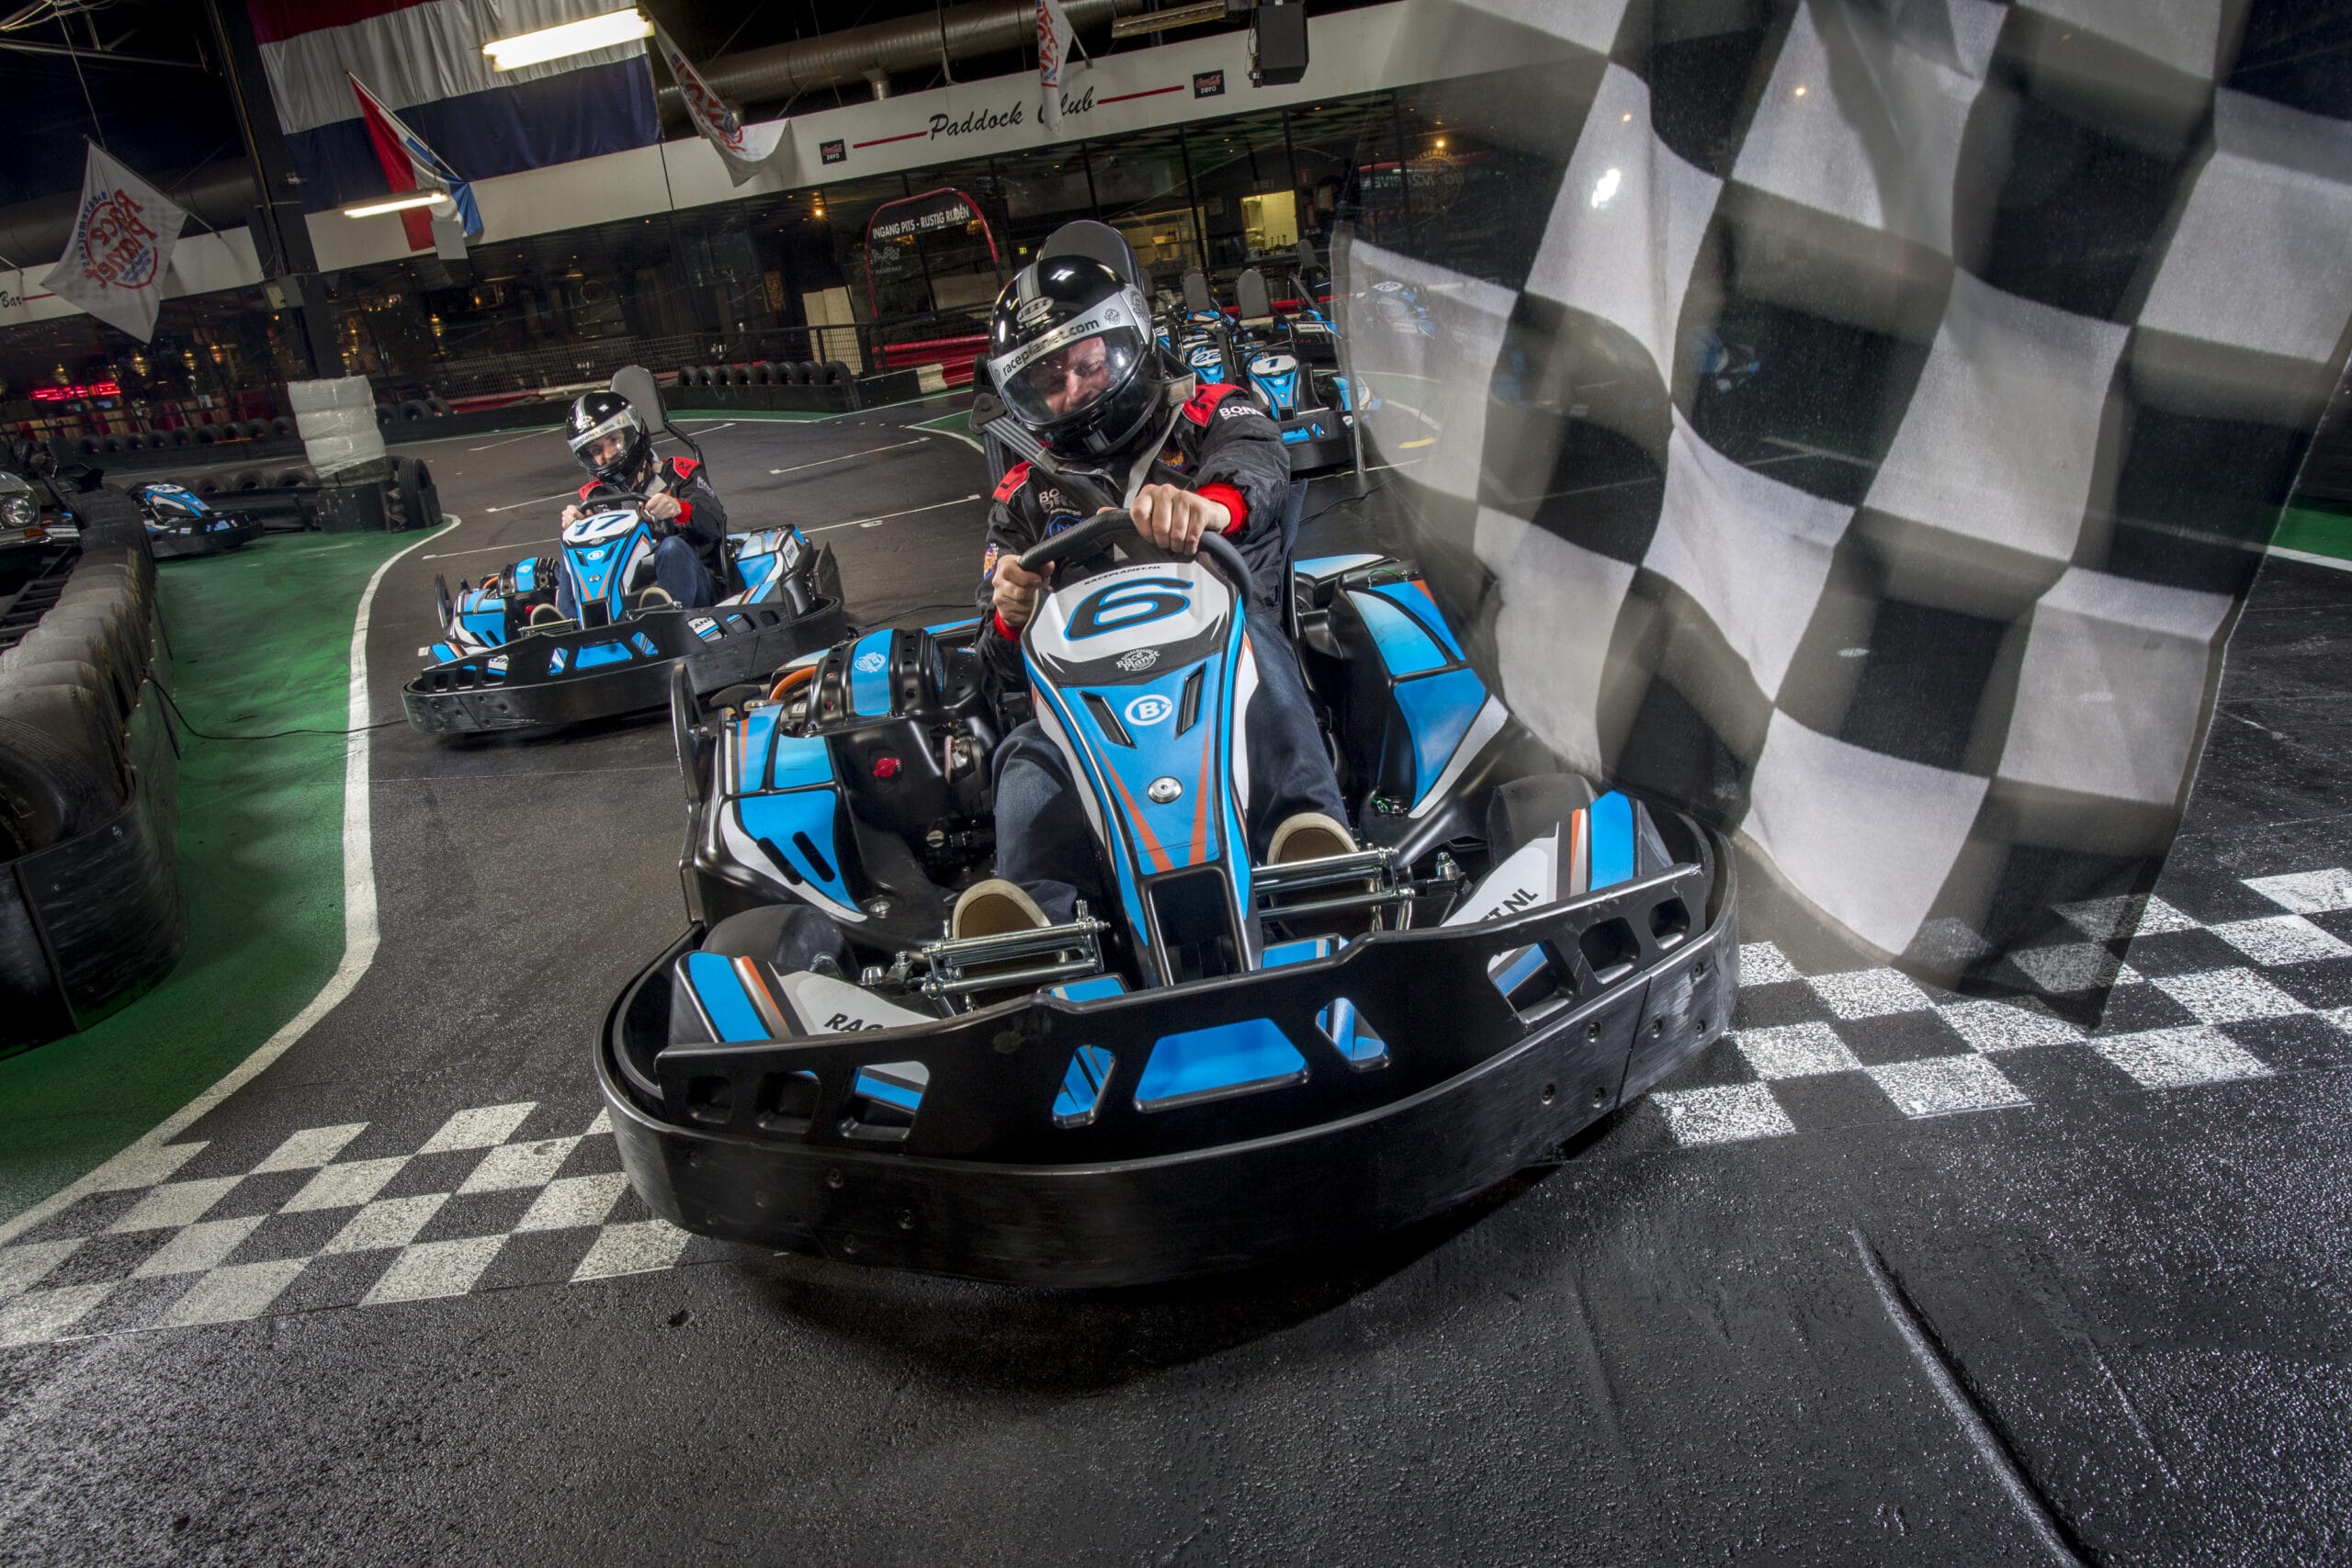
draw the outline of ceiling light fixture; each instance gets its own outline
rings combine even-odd
[[[653,33],[653,24],[634,7],[486,42],[481,48],[495,71],[503,72],[642,39]]]
[[[435,191],[412,194],[343,209],[344,216],[356,219],[369,217],[445,203],[454,206],[444,193]]]

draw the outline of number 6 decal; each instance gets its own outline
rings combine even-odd
[[[1191,608],[1192,582],[1181,578],[1164,577],[1128,580],[1100,591],[1085,599],[1071,615],[1064,635],[1071,641],[1145,625],[1182,613]]]

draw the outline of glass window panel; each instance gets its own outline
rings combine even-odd
[[[1119,138],[1090,141],[1088,151],[1100,219],[1120,231],[1136,253],[1155,289],[1178,290],[1183,270],[1202,264],[1197,230],[1180,133],[1173,126]]]

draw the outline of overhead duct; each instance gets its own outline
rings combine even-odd
[[[707,84],[723,98],[745,106],[777,103],[820,89],[866,83],[870,73],[916,70],[952,61],[1024,48],[1034,43],[1036,9],[1034,0],[982,0],[933,13],[876,23],[715,59],[698,67]],[[1145,0],[1067,0],[1064,9],[1073,28],[1087,28],[1143,9]],[[675,85],[660,90],[663,119],[685,123]]]

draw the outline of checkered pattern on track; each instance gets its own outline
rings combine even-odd
[[[1550,5],[1463,1],[1522,30],[1525,71],[1409,90],[1420,115],[1481,147],[1446,212],[1378,223],[1345,257],[1349,290],[1401,283],[1419,301],[1350,318],[1355,369],[1385,402],[1366,422],[1417,497],[1422,561],[1510,707],[1571,765],[1690,804],[1739,829],[1797,891],[1880,950],[1945,978],[2048,933],[2051,905],[2149,886],[2199,752],[2222,641],[2346,353],[2352,275],[2331,262],[2352,244],[2352,96],[2290,62],[2297,17],[2287,1],[2032,0],[1700,7],[1647,0]],[[1442,205],[1447,181],[1415,182]]]
[[[0,1347],[74,1336],[232,1321],[328,1307],[380,1305],[519,1285],[585,1281],[657,1269],[729,1250],[652,1218],[628,1186],[605,1115],[571,1117],[570,1133],[558,1130],[561,1113],[529,1101],[460,1110],[418,1145],[363,1122],[300,1129],[266,1150],[192,1142],[133,1150],[106,1167],[96,1189],[0,1248]]]
[[[2160,897],[2103,899],[2061,909],[2081,940],[2012,953],[2010,979],[2061,998],[2112,987],[2099,1027],[2088,1031],[2041,999],[1973,999],[1928,988],[1890,967],[1804,976],[1770,942],[1745,946],[1735,1031],[1652,1100],[1673,1141],[1688,1146],[1851,1125],[2013,1107],[2086,1088],[2162,1089],[2258,1077],[2313,1064],[2352,1062],[2352,871],[2332,869],[2241,882],[2201,919]]]

